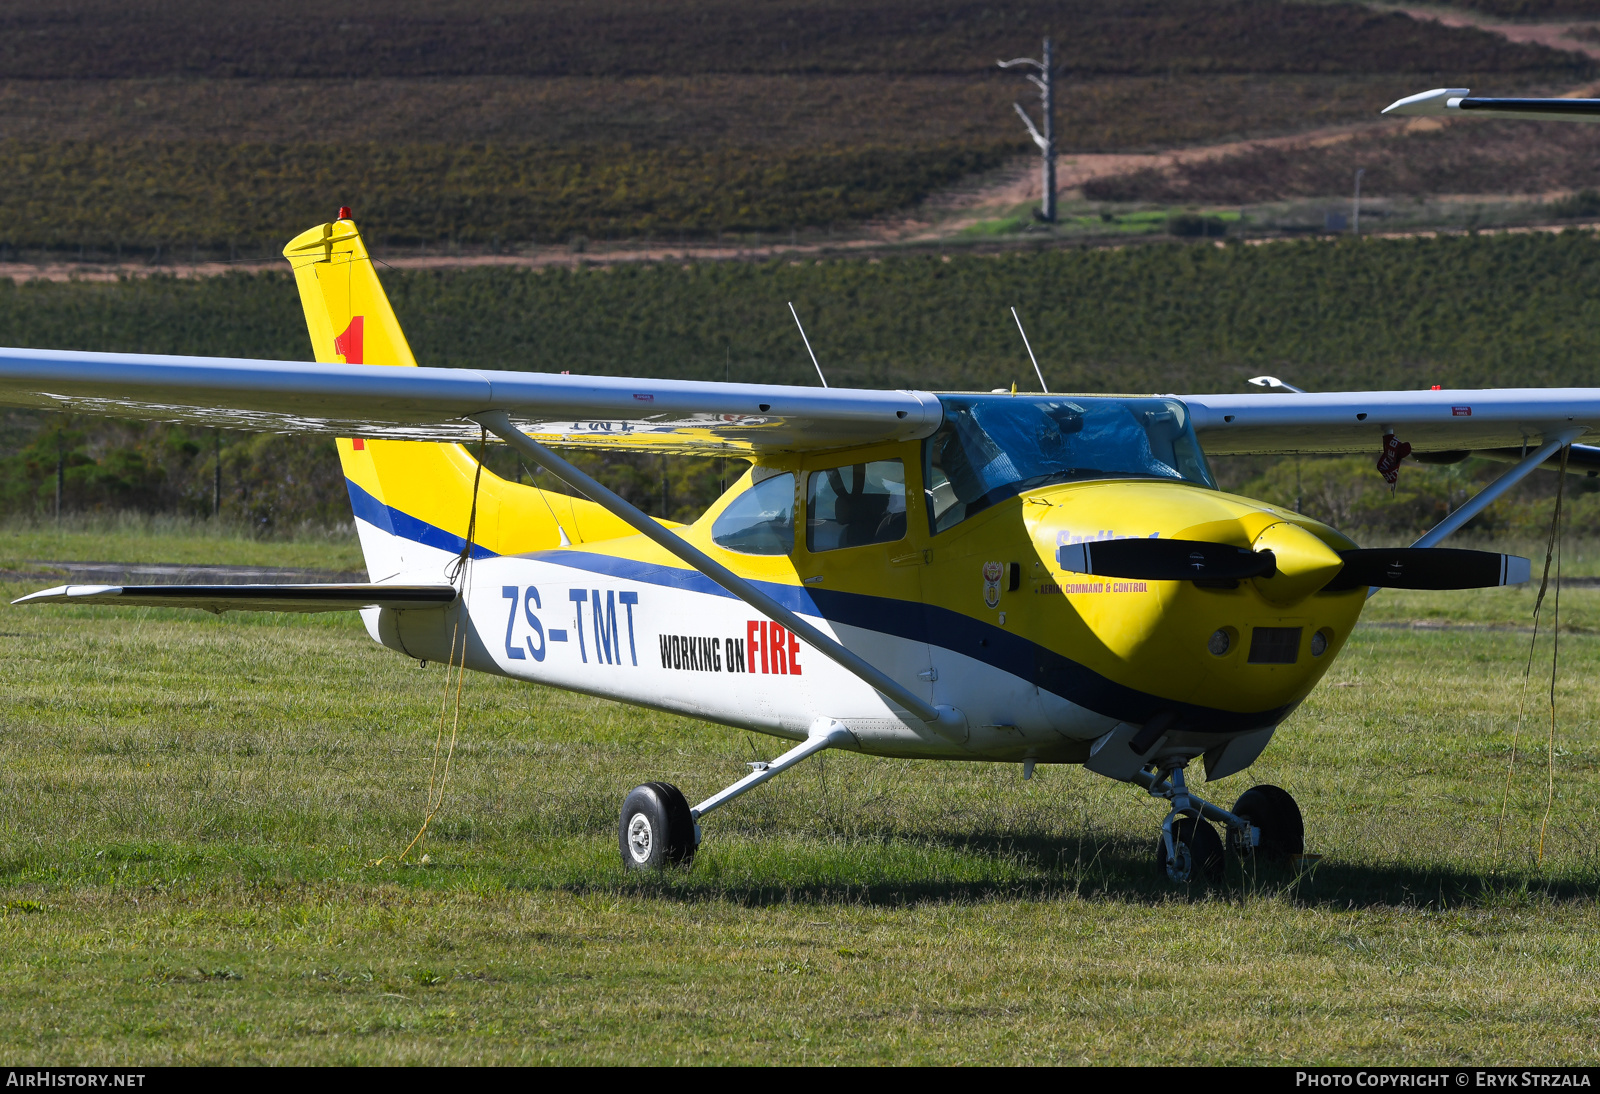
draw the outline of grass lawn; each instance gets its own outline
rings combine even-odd
[[[1564,632],[1555,799],[1542,866],[1534,861],[1545,787],[1545,648],[1540,650],[1500,855],[1495,828],[1528,641],[1529,590],[1476,594],[1383,594],[1335,668],[1252,770],[1208,790],[1225,805],[1255,781],[1289,787],[1306,811],[1309,849],[1327,856],[1309,877],[1239,874],[1214,889],[1175,889],[1152,875],[1159,804],[1077,768],[1043,767],[1026,783],[1015,765],[907,763],[836,753],[797,769],[712,815],[694,868],[660,878],[627,879],[618,864],[615,811],[631,785],[664,777],[696,798],[740,776],[753,749],[770,757],[778,743],[721,728],[487,677],[469,678],[448,802],[423,847],[428,865],[394,864],[419,822],[444,677],[372,644],[353,617],[209,616],[150,610],[0,608],[0,991],[0,1055],[19,1064],[590,1062],[1594,1062],[1600,1055],[1600,850],[1593,799],[1600,786],[1595,678],[1600,638]],[[1564,618],[1594,617],[1600,590],[1568,590]]]
[[[93,515],[65,517],[61,522],[12,519],[0,524],[0,570],[35,572],[40,568],[29,563],[56,561],[84,561],[129,563],[216,564],[359,571],[366,569],[354,530],[308,533],[281,539],[262,539],[252,536],[249,529],[237,523],[220,523],[161,516],[149,517],[124,513],[102,518]]]

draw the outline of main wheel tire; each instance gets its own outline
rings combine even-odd
[[[619,829],[619,847],[624,867],[630,870],[658,870],[670,865],[686,865],[692,860],[696,847],[694,820],[685,797],[674,785],[653,781],[634,788],[626,797],[622,808]]]
[[[1204,882],[1222,875],[1224,868],[1224,851],[1221,839],[1210,824],[1190,816],[1183,816],[1173,823],[1173,836],[1177,852],[1176,861],[1169,866],[1165,837],[1158,834],[1156,861],[1158,874],[1176,882]]]
[[[1254,849],[1236,842],[1235,850],[1243,858],[1254,856],[1271,863],[1287,862],[1291,856],[1304,854],[1304,829],[1302,815],[1293,797],[1281,788],[1268,784],[1261,784],[1247,790],[1234,805],[1232,811],[1260,830],[1260,842]]]

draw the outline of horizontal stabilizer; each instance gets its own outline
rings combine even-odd
[[[1389,549],[1358,549],[1339,552],[1345,563],[1344,567],[1325,588],[1331,592],[1363,587],[1427,590],[1448,590],[1492,587],[1526,583],[1531,577],[1531,561],[1524,557],[1469,550],[1442,548],[1393,548]]]
[[[350,611],[372,606],[399,609],[419,609],[445,607],[455,601],[458,591],[449,584],[422,585],[370,584],[341,584],[176,585],[136,586],[78,585],[56,587],[20,597],[12,603],[82,603],[117,606],[190,607],[218,613],[231,610],[298,612]]]
[[[1058,548],[1058,561],[1063,570],[1099,576],[1148,580],[1243,580],[1258,577],[1272,577],[1276,571],[1276,559],[1272,552],[1251,550],[1212,542],[1165,539],[1124,539],[1069,545]]]

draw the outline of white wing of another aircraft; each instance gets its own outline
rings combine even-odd
[[[1427,91],[1400,99],[1383,110],[1382,114],[1398,116],[1446,116],[1468,114],[1479,117],[1591,122],[1600,121],[1600,99],[1568,98],[1499,98],[1471,96],[1469,88],[1446,88]]]

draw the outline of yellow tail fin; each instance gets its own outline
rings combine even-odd
[[[337,443],[371,579],[380,580],[402,572],[435,569],[445,559],[461,552],[471,519],[477,461],[462,445],[341,437]],[[348,211],[341,208],[339,220],[303,232],[283,250],[294,271],[317,362],[415,367],[416,361],[388,301],[359,232]],[[475,557],[525,553],[631,534],[634,530],[591,502],[506,481],[484,468],[479,484],[472,552]]]

